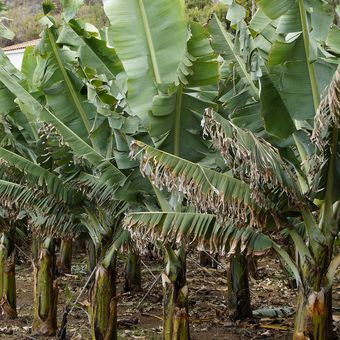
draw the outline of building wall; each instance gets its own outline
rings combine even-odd
[[[21,67],[25,49],[20,49],[22,50],[8,51],[4,52],[14,66],[18,69],[21,70]]]

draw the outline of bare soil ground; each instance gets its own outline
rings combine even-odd
[[[192,339],[208,340],[219,339],[237,340],[242,339],[291,339],[293,323],[293,315],[273,318],[259,318],[242,322],[234,322],[229,319],[226,296],[227,292],[227,276],[225,270],[221,268],[216,270],[199,267],[198,258],[196,253],[188,257],[188,271],[187,276],[190,292],[190,318]],[[143,259],[142,273],[143,281],[143,291],[135,295],[123,294],[123,263],[119,264],[118,286],[121,297],[119,301],[119,339],[161,339],[162,323],[162,289],[160,279],[137,310],[138,305],[159,274],[162,267],[162,262]],[[289,287],[288,280],[283,273],[277,260],[273,257],[267,256],[258,261],[256,279],[252,278],[250,284],[253,309],[263,308],[272,306],[279,307],[294,307],[295,301],[295,291]],[[33,287],[32,270],[29,263],[24,263],[17,267],[17,291],[18,319],[12,321],[0,320],[0,339],[37,339],[31,333],[33,297]],[[74,302],[87,279],[85,254],[84,257],[75,259],[72,269],[72,276],[68,276],[59,278],[59,295],[58,314],[60,323],[66,303],[70,301]],[[68,319],[67,334],[67,339],[90,339],[89,332],[87,308],[87,289]],[[338,274],[333,291],[334,325],[340,334],[340,276]],[[226,268],[226,262],[222,261],[222,266]]]

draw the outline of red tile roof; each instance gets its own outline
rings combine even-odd
[[[23,49],[30,46],[36,46],[40,41],[40,39],[36,39],[34,40],[33,40],[17,44],[9,46],[4,47],[3,50],[4,51],[6,52],[10,51],[14,51]]]

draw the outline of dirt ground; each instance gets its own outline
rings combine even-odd
[[[188,256],[188,271],[187,276],[190,292],[190,322],[192,339],[208,340],[221,339],[235,340],[242,339],[290,339],[293,325],[293,315],[268,318],[261,317],[242,322],[233,322],[229,319],[226,296],[227,292],[227,276],[225,270],[220,267],[216,270],[199,267],[198,254]],[[134,295],[122,294],[122,288],[124,279],[122,272],[123,265],[120,261],[118,279],[119,291],[122,295],[119,301],[119,339],[161,339],[162,325],[162,289],[160,279],[145,298],[146,293],[159,275],[161,268],[161,262],[147,260],[143,258],[142,270],[143,284],[143,292]],[[289,307],[294,308],[295,298],[295,291],[290,288],[287,279],[283,273],[277,260],[272,256],[267,256],[259,260],[255,279],[251,277],[250,281],[253,310],[269,307]],[[18,319],[11,321],[0,320],[0,339],[37,339],[31,334],[33,291],[32,269],[27,261],[17,267],[17,291]],[[86,261],[85,257],[76,259],[72,268],[72,275],[59,278],[59,294],[58,315],[60,324],[63,313],[63,309],[68,301],[74,302],[82,289],[87,278],[86,267]],[[87,308],[88,304],[86,289],[68,320],[67,339],[90,339],[89,332]],[[340,275],[337,276],[333,292],[334,324],[340,336]],[[227,265],[222,259],[222,264],[225,269]]]

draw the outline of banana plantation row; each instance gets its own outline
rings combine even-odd
[[[250,306],[239,303],[250,299],[239,294],[247,285],[247,256],[271,250],[276,252],[284,267],[295,280],[298,288],[294,339],[332,339],[332,283],[340,262],[339,248],[340,216],[340,67],[340,34],[335,8],[322,0],[258,0],[252,12],[233,0],[228,1],[227,22],[221,22],[214,14],[206,26],[186,21],[183,2],[179,0],[104,0],[103,5],[111,26],[101,31],[75,17],[81,2],[64,0],[63,24],[57,24],[51,15],[52,5],[45,1],[43,9],[41,41],[36,48],[27,48],[21,72],[14,68],[4,54],[0,53],[0,217],[1,225],[0,260],[0,303],[3,317],[16,318],[15,263],[15,240],[18,229],[27,227],[33,238],[34,311],[33,332],[37,335],[54,335],[57,329],[57,285],[55,273],[55,241],[61,238],[61,264],[69,262],[71,240],[85,232],[94,244],[97,261],[94,265],[90,301],[91,335],[93,339],[117,339],[117,305],[115,279],[117,253],[123,249],[129,252],[128,285],[140,284],[138,254],[147,251],[151,245],[162,248],[166,264],[162,276],[164,295],[163,339],[189,339],[188,292],[185,271],[188,246],[231,257],[236,318],[251,317]],[[284,234],[296,251],[288,252],[282,240]]]

